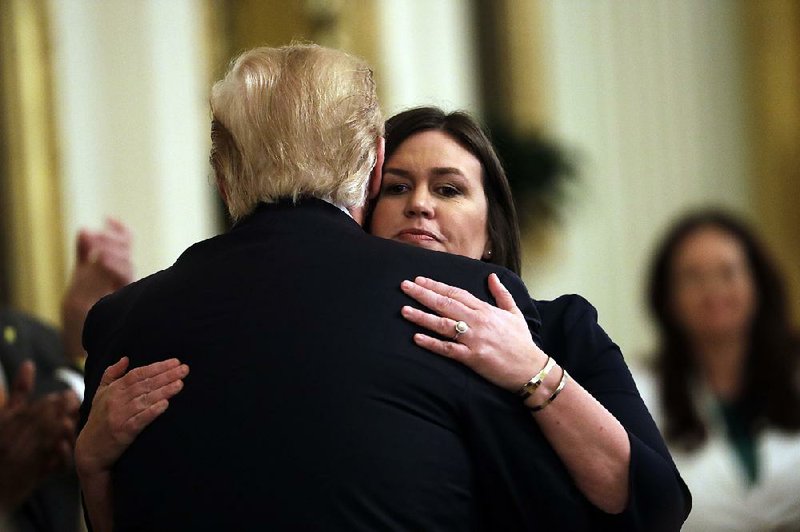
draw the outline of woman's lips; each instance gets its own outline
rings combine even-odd
[[[432,242],[430,241],[438,242],[440,239],[434,234],[428,231],[417,229],[407,229],[398,233],[396,239],[407,242]]]

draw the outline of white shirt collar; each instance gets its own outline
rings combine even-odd
[[[334,203],[326,199],[322,198],[319,198],[339,209],[346,214],[352,219],[352,215],[348,209],[344,207]]]

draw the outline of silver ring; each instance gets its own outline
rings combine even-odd
[[[455,333],[452,339],[455,341],[457,340],[459,336],[465,333],[469,330],[468,324],[464,321],[457,321],[454,326]]]

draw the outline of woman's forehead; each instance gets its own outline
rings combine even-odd
[[[405,139],[389,157],[386,163],[410,162],[441,166],[453,166],[457,165],[471,167],[480,171],[482,166],[477,157],[450,135],[438,130],[427,130],[413,134]]]

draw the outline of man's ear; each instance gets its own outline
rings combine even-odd
[[[384,137],[378,137],[377,141],[376,158],[376,163],[371,173],[368,188],[368,200],[376,199],[380,192],[382,179],[382,168],[384,163],[385,149],[385,141]]]
[[[222,179],[217,176],[215,180],[217,186],[218,192],[227,208],[228,202],[228,196],[226,188],[224,183]]]

